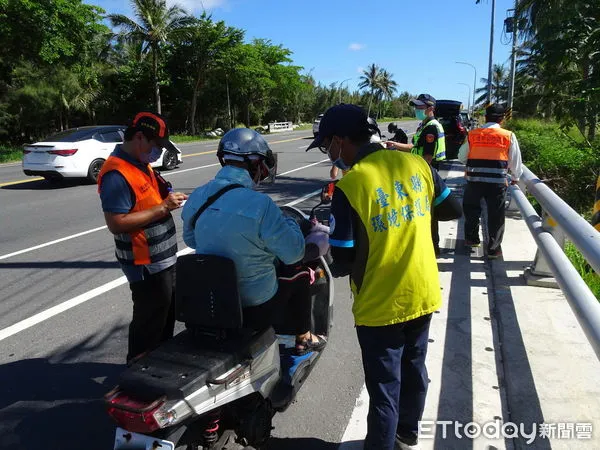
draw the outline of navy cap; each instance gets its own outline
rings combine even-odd
[[[339,136],[343,137],[355,135],[363,130],[369,130],[370,126],[366,112],[361,107],[351,104],[339,104],[328,109],[323,116],[319,125],[319,133],[306,150],[306,151],[321,146],[325,138],[334,136]]]
[[[435,107],[436,103],[436,102],[435,98],[428,94],[420,94],[416,99],[412,99],[408,102],[411,106],[422,107]]]
[[[486,107],[486,116],[489,117],[504,117],[506,113],[506,108],[503,104],[494,103]]]

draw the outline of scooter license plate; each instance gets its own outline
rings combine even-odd
[[[115,439],[114,450],[175,450],[175,445],[171,442],[158,439],[153,437],[127,431],[118,427],[115,434]]]

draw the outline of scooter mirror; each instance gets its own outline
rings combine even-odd
[[[322,204],[327,204],[331,203],[335,186],[335,183],[331,182],[323,186],[321,193],[321,199],[320,199]]]

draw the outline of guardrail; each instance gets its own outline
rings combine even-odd
[[[291,122],[274,122],[268,124],[269,130],[270,133],[276,132],[289,131],[293,131],[293,123]]]
[[[510,192],[521,212],[538,246],[538,251],[540,255],[536,254],[536,261],[542,257],[554,276],[594,350],[600,360],[600,303],[575,269],[552,233],[552,227],[545,226],[544,222],[527,199],[522,190],[516,186],[511,186]],[[534,196],[548,215],[556,222],[558,226],[581,252],[596,272],[600,274],[600,234],[584,219],[525,166],[520,185],[525,187],[526,192]]]

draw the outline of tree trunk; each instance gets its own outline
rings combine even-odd
[[[200,89],[201,85],[201,75],[199,74],[194,85],[193,94],[191,103],[190,118],[190,131],[192,135],[196,135],[196,119],[197,101],[198,93]]]
[[[153,70],[154,74],[155,94],[156,109],[158,114],[162,114],[161,108],[160,89],[158,78],[158,60],[157,49],[154,45],[152,48],[153,58]]]
[[[367,112],[368,117],[370,115],[370,111],[373,98],[373,93],[371,93],[371,95],[369,99],[368,114]]]
[[[246,127],[249,128],[250,128],[250,102],[248,102],[247,107],[247,120]]]

